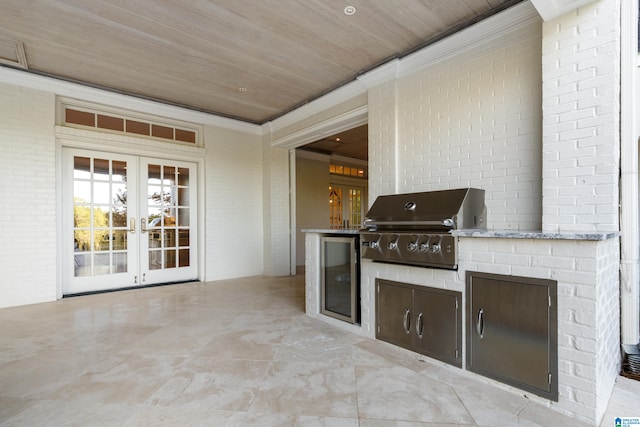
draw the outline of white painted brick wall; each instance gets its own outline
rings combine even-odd
[[[540,53],[541,27],[539,23],[534,23],[504,38],[488,42],[482,47],[434,64],[428,68],[399,79],[397,95],[398,136],[397,171],[399,192],[427,191],[471,186],[485,189],[489,228],[528,230],[541,228],[541,112]],[[370,162],[375,165],[388,159],[379,149],[393,144],[393,140],[378,141],[375,133],[370,136]],[[374,110],[372,105],[381,98],[377,94],[370,102],[370,111]],[[389,112],[387,121],[395,117]]]
[[[397,192],[396,167],[396,148],[395,144],[397,128],[396,110],[397,106],[396,97],[396,81],[391,81],[372,88],[369,92],[368,144],[369,156],[368,164],[369,178],[368,183],[369,207],[377,196],[384,194],[392,194]]]
[[[617,231],[618,227],[619,113],[620,39],[620,2],[616,0],[602,0],[544,23],[542,51],[543,87],[543,230],[551,232],[576,231]]]
[[[316,233],[306,233],[305,238],[305,310],[307,314],[312,317],[318,317],[320,309],[320,300],[321,274],[320,270],[321,250],[320,235]]]
[[[0,307],[56,300],[56,278],[57,274],[56,255],[57,240],[56,227],[56,191],[54,117],[54,98],[52,94],[0,83],[0,166],[3,178],[0,182],[0,194],[4,205],[0,212],[0,273]]]
[[[264,233],[263,224],[263,187],[262,142],[259,136],[208,126],[205,129],[206,153],[206,233],[206,280],[213,280],[260,275],[264,273],[264,247],[261,242]]]
[[[273,276],[290,275],[290,215],[289,208],[290,204],[289,191],[289,154],[287,149],[271,147],[270,141],[264,141],[263,146],[263,184],[264,200],[263,205],[265,258],[264,273]]]
[[[606,246],[601,246],[598,255],[598,266],[596,282],[598,284],[596,297],[597,303],[596,311],[598,321],[597,328],[597,350],[596,381],[597,389],[596,416],[601,417],[605,412],[616,379],[620,371],[620,289],[619,270],[620,250],[619,241],[617,240]]]

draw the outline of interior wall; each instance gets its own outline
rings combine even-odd
[[[329,165],[329,157],[298,152],[297,151],[296,159],[296,265],[300,266],[305,264],[305,234],[300,230],[305,229],[329,229],[329,222],[328,187],[330,182]]]

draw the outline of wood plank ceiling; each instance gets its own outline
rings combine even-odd
[[[271,120],[355,78],[361,73],[395,57],[400,57],[436,39],[512,5],[522,0],[82,0],[1,0],[0,5],[0,57],[15,43],[23,45],[29,71],[35,72],[258,124]],[[346,6],[353,6],[357,12],[351,16],[344,12]]]

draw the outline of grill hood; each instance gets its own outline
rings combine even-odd
[[[365,216],[364,226],[368,231],[385,230],[417,230],[448,231],[454,229],[486,229],[486,208],[484,202],[484,190],[472,188],[457,189],[425,192],[396,194],[379,196],[375,201]]]

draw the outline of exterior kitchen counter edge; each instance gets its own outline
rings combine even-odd
[[[301,231],[304,233],[330,234],[359,235],[360,231],[356,229],[302,229]]]
[[[460,229],[452,232],[452,235],[457,237],[478,238],[495,238],[518,239],[561,240],[573,240],[596,241],[602,241],[617,238],[621,234],[618,232],[573,232],[555,233],[536,231],[523,231],[501,230],[482,230],[472,229],[468,230]]]

